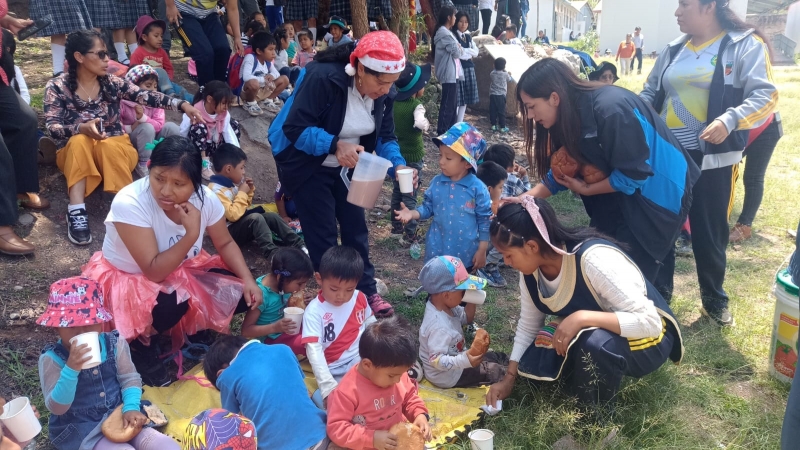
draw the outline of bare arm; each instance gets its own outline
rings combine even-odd
[[[244,291],[243,293],[245,301],[252,310],[257,310],[258,306],[262,303],[263,295],[261,291],[258,287],[244,259],[239,247],[232,238],[226,225],[226,220],[223,218],[216,223],[207,227],[206,230],[215,248],[224,261],[231,269],[237,277],[243,281],[244,285]]]
[[[147,279],[156,283],[160,283],[176,270],[184,260],[199,236],[199,232],[187,229],[187,233],[171,247],[163,252],[159,252],[155,234],[151,228],[145,228],[119,222],[114,222],[120,238]]]
[[[550,197],[552,194],[548,188],[543,184],[539,183],[530,190],[524,194],[527,195],[531,195],[531,196],[544,199]]]
[[[280,321],[271,324],[263,325],[255,325],[261,313],[259,309],[255,309],[247,312],[241,328],[241,336],[248,338],[257,338],[271,334],[283,332],[280,326]]]

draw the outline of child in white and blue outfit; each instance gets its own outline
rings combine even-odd
[[[425,262],[437,256],[450,255],[460,258],[470,271],[480,269],[485,265],[491,215],[491,199],[487,187],[476,177],[477,163],[482,157],[487,145],[480,132],[466,122],[459,122],[452,126],[447,132],[433,140],[438,146],[441,152],[439,163],[442,173],[433,178],[429,187],[425,193],[423,203],[414,211],[410,211],[403,205],[402,209],[396,212],[397,218],[404,222],[415,219],[424,220],[432,217],[433,221],[426,236]]]

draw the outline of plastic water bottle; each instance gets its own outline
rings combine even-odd
[[[410,256],[415,260],[418,260],[421,256],[421,247],[419,243],[415,242],[410,246],[409,252]]]

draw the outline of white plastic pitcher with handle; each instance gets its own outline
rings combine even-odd
[[[347,201],[362,208],[369,209],[374,207],[381,190],[382,185],[389,168],[392,166],[391,162],[383,158],[373,154],[365,152],[361,152],[351,180]]]

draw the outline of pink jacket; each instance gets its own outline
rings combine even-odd
[[[139,121],[141,123],[150,123],[155,130],[156,135],[160,132],[164,125],[165,121],[165,113],[163,109],[161,109],[144,106],[144,113],[142,117]],[[120,119],[127,132],[130,132],[130,126],[137,121],[135,107],[138,104],[127,100],[121,100],[120,105]]]

